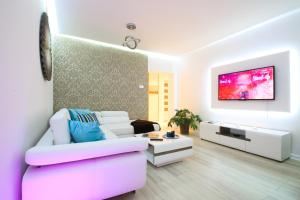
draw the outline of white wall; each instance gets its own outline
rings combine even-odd
[[[256,28],[241,33],[215,43],[211,45],[185,55],[179,70],[179,103],[180,107],[186,107],[201,115],[203,120],[222,121],[234,123],[238,123],[275,129],[290,130],[293,134],[293,140],[292,153],[300,155],[300,114],[299,107],[300,97],[299,99],[300,86],[299,82],[300,76],[299,62],[300,52],[300,12],[298,11],[256,27]],[[223,109],[216,109],[211,106],[212,89],[211,84],[211,68],[227,64],[284,51],[285,50],[290,50],[290,55],[291,84],[290,88],[291,94],[291,112],[285,112],[257,111],[249,110]]]
[[[149,55],[148,58],[148,71],[151,72],[163,72],[174,73],[174,66],[176,62],[176,61],[160,58],[153,56]]]
[[[215,67],[211,69],[211,107],[214,108],[230,109],[249,110],[273,111],[286,112],[290,112],[290,63],[289,65],[290,56],[289,51],[282,52],[257,58],[246,60],[241,62]],[[263,100],[241,101],[236,101],[232,100],[228,101],[222,101],[218,100],[218,75],[233,72],[268,66],[274,66],[275,76],[274,80],[275,90],[275,100]]]
[[[52,113],[53,101],[53,83],[44,81],[41,73],[39,55],[39,26],[40,16],[44,6],[42,2],[34,0],[25,1],[17,0],[6,0],[0,2],[0,25],[1,29],[0,34],[0,90],[1,94],[0,103],[0,108],[1,112],[0,117],[0,156],[1,160],[0,169],[0,200],[14,200],[21,199],[21,179],[26,166],[24,162],[24,152],[30,147],[34,145],[48,126],[48,119]]]

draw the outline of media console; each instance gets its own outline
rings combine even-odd
[[[282,161],[290,157],[291,149],[291,132],[283,131],[252,127],[219,122],[215,123],[205,122],[200,122],[200,138],[206,140],[227,146],[244,151],[262,156],[276,160]]]

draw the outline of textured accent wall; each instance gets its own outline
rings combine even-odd
[[[147,92],[148,84],[148,59],[145,55],[102,46],[98,44],[77,39],[61,36],[56,36],[53,41],[54,73],[54,112],[64,107],[89,108],[93,110],[121,110],[128,111],[131,118],[135,118],[148,119],[148,96]],[[144,85],[144,88],[139,88],[139,85]]]

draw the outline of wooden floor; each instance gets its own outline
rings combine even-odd
[[[148,178],[146,186],[142,189],[136,191],[136,193],[129,193],[110,199],[113,200],[181,200],[185,199],[190,200],[270,200],[300,200],[300,161],[288,160],[282,163],[226,147],[216,144],[201,140],[194,136],[194,156],[188,158],[183,161],[158,168],[153,166],[148,163]]]

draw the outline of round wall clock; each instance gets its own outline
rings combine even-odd
[[[44,79],[50,81],[52,76],[52,63],[51,44],[51,37],[49,25],[48,18],[47,14],[44,12],[41,17],[40,24],[39,40],[40,54],[40,61],[43,75]]]

